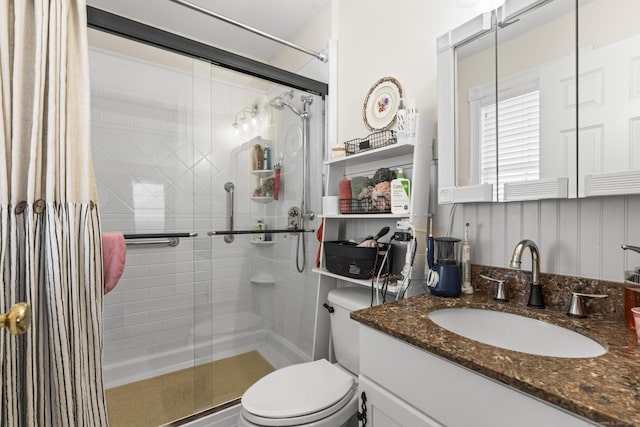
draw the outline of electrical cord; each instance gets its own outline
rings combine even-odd
[[[449,221],[445,236],[448,237],[451,235],[453,225],[453,221],[455,216],[455,211],[458,205],[459,204],[454,203],[451,207],[450,211],[449,212]]]
[[[383,283],[380,289],[382,296],[382,304],[386,303],[386,298],[387,294],[388,286],[390,282],[390,266],[391,262],[390,261],[388,262],[384,262],[382,267],[386,266],[386,269],[384,278]],[[387,258],[387,254],[391,251],[391,246],[389,245],[385,254],[385,259]]]
[[[375,286],[375,282],[376,278],[375,273],[375,266],[377,266],[379,254],[379,251],[376,246],[376,256],[375,256],[373,272],[374,274],[371,279],[371,297],[370,306],[374,306],[374,302]]]
[[[372,279],[372,304],[373,302],[373,293],[375,288],[376,299],[376,303],[380,305],[380,296],[382,293],[382,302],[385,303],[386,293],[386,288],[385,284],[386,282],[388,287],[388,280],[390,266],[388,265],[387,260],[389,253],[391,249],[391,242],[394,240],[392,236],[389,242],[386,250],[379,270],[377,275]],[[387,267],[386,272],[387,273],[382,286],[380,284],[380,277],[385,266]],[[379,252],[383,248],[381,243],[378,243],[376,247],[376,261],[375,265],[377,265],[377,261]],[[381,291],[384,286],[384,293]]]
[[[411,275],[414,262],[417,251],[417,245],[415,236],[413,236],[407,247],[407,254],[411,254],[408,264],[407,274],[403,276],[402,280],[401,285],[396,294],[396,300],[404,298],[407,290],[410,285],[411,281]]]

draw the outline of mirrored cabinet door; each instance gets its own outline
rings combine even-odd
[[[495,29],[497,20],[495,12],[489,12],[478,16],[459,27],[449,31],[437,39],[438,63],[438,139],[437,152],[442,165],[438,167],[438,203],[449,203],[483,201],[491,201],[492,185],[480,182],[479,163],[479,155],[470,130],[476,127],[477,116],[472,114],[469,109],[469,99],[482,98],[491,98],[495,92]],[[484,92],[475,90],[475,88],[484,88]]]
[[[506,201],[577,197],[576,42],[576,0],[507,0],[498,10],[484,14],[438,38],[439,86],[438,108],[439,186],[439,203]],[[456,102],[448,102],[451,95]]]
[[[497,28],[497,120],[495,129],[482,129],[482,133],[497,133],[496,166],[497,183],[494,187],[493,201],[505,201],[576,197],[576,74],[576,25],[575,0],[551,0],[532,4],[522,10],[510,11],[511,2],[507,2],[501,10],[503,14]],[[496,101],[481,108],[481,115],[496,115]],[[483,148],[488,142],[481,137],[478,143]]]
[[[496,116],[485,111],[487,106],[495,105],[496,95],[496,47],[495,42],[496,16],[492,12],[488,18],[490,25],[488,30],[477,35],[471,40],[454,48],[455,58],[455,87],[456,171],[455,184],[458,189],[473,188],[479,190],[478,194],[490,200],[492,189],[496,182],[496,134],[495,130]]]
[[[579,128],[578,163],[579,197],[640,193],[640,20],[640,0],[578,0]]]

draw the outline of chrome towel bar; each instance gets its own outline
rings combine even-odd
[[[266,234],[289,233],[299,233],[297,232],[309,233],[316,232],[312,229],[267,229],[265,230],[231,230],[215,231],[211,231],[207,233],[208,236],[227,235],[254,234]]]

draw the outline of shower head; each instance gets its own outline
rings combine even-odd
[[[302,96],[301,99],[303,102],[303,110],[296,107],[284,98],[292,99],[294,94],[294,90],[290,90],[292,91],[285,92],[278,96],[272,99],[268,104],[278,110],[283,110],[286,106],[297,115],[304,119],[308,117],[308,113],[305,108],[313,102],[310,96],[308,97]]]
[[[293,88],[291,91],[285,92],[274,98],[269,102],[269,105],[279,110],[283,110],[285,105],[289,105],[288,104],[284,99],[285,97],[289,97],[289,99],[293,98],[294,90],[293,92]]]

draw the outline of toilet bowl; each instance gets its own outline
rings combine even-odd
[[[247,390],[242,398],[241,414],[238,426],[329,426],[334,427],[344,425],[357,411],[358,402],[356,377],[324,359],[290,366],[278,370],[264,377]]]
[[[251,386],[243,395],[241,401],[241,411],[238,423],[238,427],[273,426],[297,426],[322,427],[357,426],[358,397],[357,392],[357,375],[359,371],[359,354],[358,323],[350,319],[350,311],[369,307],[371,299],[370,289],[351,287],[332,290],[328,296],[329,303],[333,308],[331,315],[331,331],[337,362],[333,364],[324,359],[289,366],[270,373]]]

